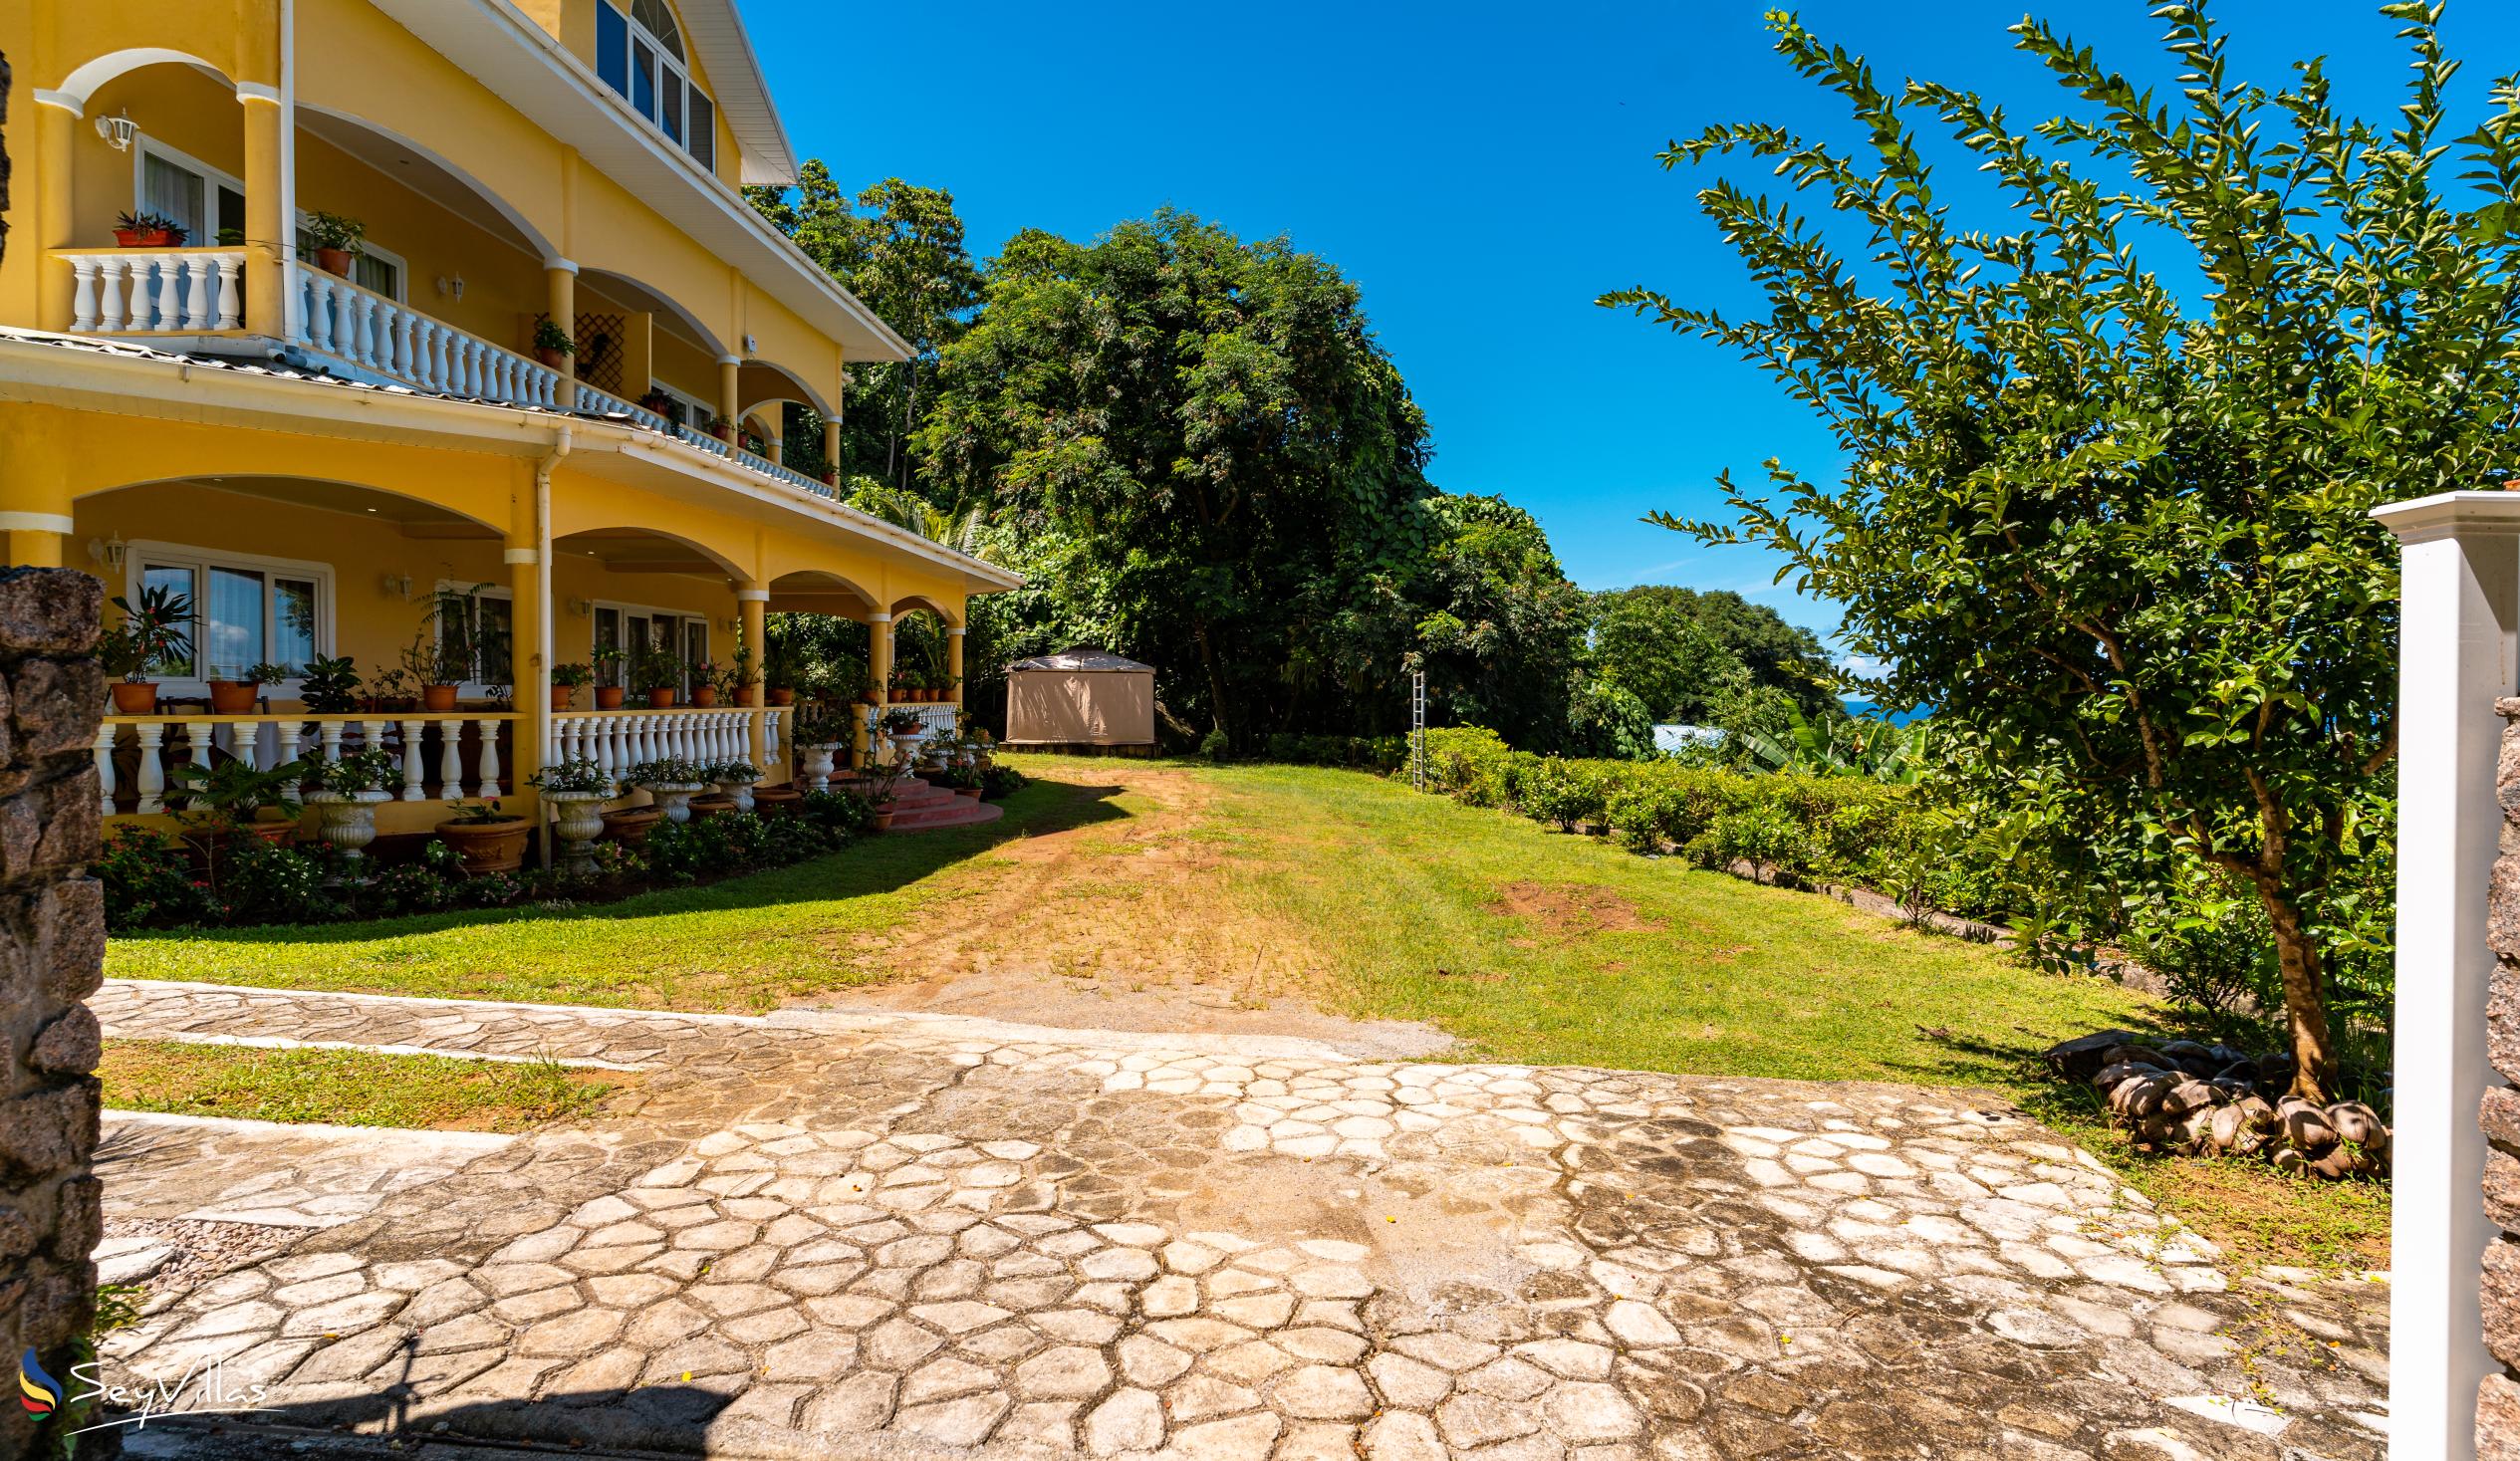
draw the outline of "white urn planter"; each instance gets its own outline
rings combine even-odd
[[[592,844],[603,835],[604,827],[600,813],[603,804],[612,798],[612,793],[589,791],[545,793],[543,799],[554,808],[555,832],[563,844],[562,853],[564,869],[573,875],[588,875],[595,871]]]
[[[931,731],[924,728],[912,731],[887,733],[897,761],[906,762],[915,760],[921,747],[932,735]]]
[[[379,789],[350,794],[322,791],[307,794],[304,801],[318,810],[318,838],[344,857],[349,877],[357,878],[365,857],[364,850],[376,840],[375,812],[378,805],[390,799],[390,794]]]
[[[673,784],[645,784],[645,789],[652,795],[656,807],[670,822],[687,823],[690,819],[689,798],[706,789],[706,783],[677,783]]]
[[[720,793],[732,799],[738,810],[747,812],[754,811],[753,782],[745,779],[719,780],[714,783]]]
[[[799,777],[807,782],[810,790],[819,791],[827,790],[834,767],[834,758],[840,747],[839,742],[799,745],[796,749],[800,757]]]

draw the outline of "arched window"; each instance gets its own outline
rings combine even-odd
[[[665,0],[630,0],[627,15],[609,0],[598,0],[597,72],[640,117],[708,168],[714,171],[714,108],[709,98],[690,82],[679,28]]]

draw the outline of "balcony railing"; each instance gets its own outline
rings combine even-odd
[[[609,776],[618,778],[638,762],[671,756],[706,762],[725,762],[751,757],[751,724],[758,717],[763,723],[765,774],[781,759],[786,721],[794,714],[792,707],[721,707],[717,708],[631,709],[560,712],[553,715],[553,737],[559,759],[591,758]]]
[[[74,276],[73,327],[77,333],[179,334],[237,330],[243,313],[240,278],[246,255],[241,248],[147,250],[65,250],[54,255],[71,264]]]
[[[434,393],[485,399],[513,405],[559,409],[562,374],[534,360],[496,346],[322,269],[292,263],[288,268],[302,307],[297,344],[352,367],[354,372],[382,377]]]
[[[512,763],[515,713],[337,715],[261,711],[242,715],[182,714],[105,717],[92,749],[99,778],[99,809],[104,814],[164,812],[170,769],[185,764],[209,765],[232,758],[266,770],[318,754],[334,760],[346,753],[380,748],[397,759],[405,782],[399,796],[405,801],[492,797],[512,789],[501,768]]]

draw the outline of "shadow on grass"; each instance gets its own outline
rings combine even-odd
[[[162,940],[199,944],[318,946],[357,943],[450,930],[527,922],[626,921],[656,917],[878,895],[903,888],[1009,842],[1125,819],[1132,815],[1114,803],[1126,787],[1036,781],[1006,800],[1000,821],[962,828],[871,836],[837,852],[802,862],[689,886],[650,890],[615,901],[565,904],[537,903],[486,909],[455,910],[325,924],[134,930],[115,933],[115,940],[136,946]]]

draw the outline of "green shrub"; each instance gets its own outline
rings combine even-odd
[[[874,810],[866,798],[847,792],[815,791],[807,794],[798,805],[802,820],[823,834],[829,847],[843,846],[864,836],[873,826]]]
[[[104,851],[93,869],[102,883],[109,930],[191,926],[215,916],[215,904],[207,883],[191,876],[187,855],[171,836],[138,826],[123,825],[109,830]]]
[[[1584,824],[1602,824],[1607,821],[1606,796],[1614,777],[1605,763],[1571,761],[1547,756],[1520,776],[1515,798],[1527,815],[1571,831]]]
[[[1778,874],[1799,879],[1812,875],[1819,859],[1819,846],[1811,828],[1780,801],[1766,800],[1717,816],[1707,830],[1689,844],[1690,856],[1710,866],[1723,867],[1742,860],[1773,866]]]

